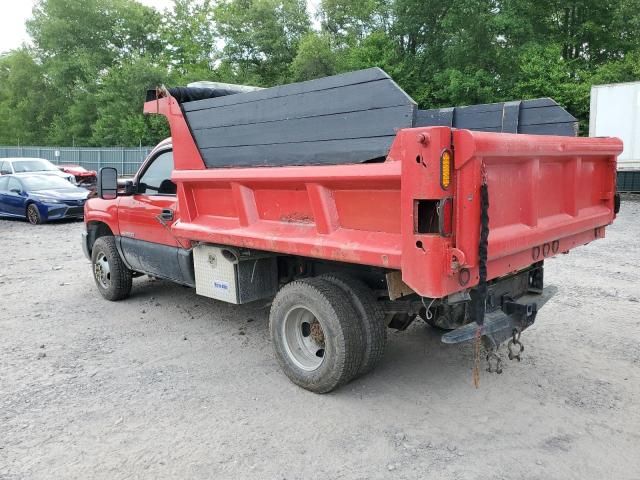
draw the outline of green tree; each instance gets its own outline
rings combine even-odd
[[[31,51],[25,48],[21,48],[0,56],[0,144],[43,144],[46,136],[46,127],[51,121],[54,107],[52,103],[51,90],[45,79],[45,73],[43,68],[34,57]]]
[[[222,60],[223,68],[228,68],[240,82],[266,86],[287,82],[290,76],[290,66],[296,56],[298,45],[302,37],[309,31],[310,23],[305,0],[221,0],[215,10],[215,18],[219,35],[224,42]]]
[[[216,44],[217,40],[214,19],[214,8],[210,0],[174,0],[173,10],[166,12],[161,31],[161,37],[166,46],[163,55],[167,66],[186,81],[209,79],[215,77],[214,64],[219,54]]]
[[[502,0],[497,5],[503,29],[506,46],[517,47],[533,42],[542,45],[554,44],[560,47],[562,58],[567,61],[576,61],[573,65],[574,70],[582,68],[594,68],[598,65],[609,60],[621,57],[640,46],[640,38],[638,34],[640,23],[640,0],[544,0],[540,1],[524,0]]]
[[[332,49],[331,38],[327,35],[311,32],[304,37],[301,41],[296,55],[291,66],[293,80],[298,81],[308,80],[336,74],[336,58],[335,53]]]
[[[553,97],[580,119],[583,132],[587,128],[590,85],[640,79],[640,0],[453,0],[446,2],[431,0],[320,0],[319,29],[312,28],[304,0],[177,0],[163,15],[132,0],[38,0],[28,27],[34,48],[21,48],[0,57],[0,142],[25,143],[117,145],[151,143],[167,134],[162,118],[146,118],[140,114],[145,89],[160,83],[179,84],[202,79],[268,86],[375,66],[385,69],[422,107],[451,106],[545,96]]]
[[[391,15],[393,2],[389,0],[322,0],[319,13],[322,29],[327,32],[339,43],[344,43],[350,45],[355,45],[366,38],[372,33],[381,31],[387,32],[393,23]]]
[[[168,128],[164,117],[155,115],[147,116],[142,113],[145,94],[148,88],[168,83],[170,79],[165,68],[157,66],[147,58],[143,57],[127,61],[109,71],[103,79],[100,90],[95,94],[97,109],[97,118],[92,127],[92,135],[89,143],[99,146],[153,145],[163,138],[169,136]]]
[[[154,9],[144,6],[133,0],[39,0],[34,9],[33,18],[27,21],[27,28],[40,58],[47,64],[48,73],[54,75],[56,80],[72,88],[78,82],[95,80],[103,70],[131,56],[153,55],[160,53],[163,47],[159,37],[160,23],[160,15]]]
[[[160,18],[159,13],[132,0],[41,0],[35,5],[33,17],[27,23],[28,31],[33,40],[35,52],[51,84],[51,92],[56,100],[56,112],[50,125],[46,126],[48,131],[46,141],[50,143],[83,145],[91,142],[93,125],[97,118],[97,96],[103,79],[109,70],[135,56],[156,55],[161,51],[162,44],[159,37]]]

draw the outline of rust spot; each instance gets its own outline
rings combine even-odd
[[[280,216],[280,221],[288,223],[303,223],[307,224],[310,223],[314,223],[314,219],[309,215],[305,213],[295,212]]]

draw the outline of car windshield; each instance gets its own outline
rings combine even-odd
[[[75,188],[67,180],[61,177],[53,176],[46,176],[38,176],[20,177],[20,179],[28,191],[48,190],[51,189],[55,190],[64,189],[70,189]]]
[[[54,165],[47,161],[43,160],[34,159],[32,160],[22,160],[13,162],[13,166],[16,173],[24,172],[47,171],[55,171],[59,170]]]

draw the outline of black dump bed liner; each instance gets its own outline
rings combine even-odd
[[[578,126],[577,119],[570,114],[550,98],[540,98],[538,99],[478,105],[427,110],[419,110],[415,126],[449,126],[457,128],[493,132],[547,135],[576,136]]]
[[[197,145],[208,168],[230,167],[350,164],[384,160],[399,129],[421,126],[443,125],[477,130],[566,135],[576,135],[576,119],[550,99],[544,99],[419,111],[415,102],[381,69],[374,68],[246,93],[231,92],[221,97],[219,92],[212,93],[213,98],[203,98],[202,92],[192,96],[184,90],[180,91],[179,100]]]

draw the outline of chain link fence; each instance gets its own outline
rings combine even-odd
[[[143,161],[150,152],[153,147],[123,148],[118,147],[100,148],[70,147],[4,146],[0,146],[0,158],[21,157],[41,158],[46,159],[57,165],[69,164],[78,165],[90,170],[98,170],[103,167],[113,167],[117,169],[120,175],[134,175]]]

